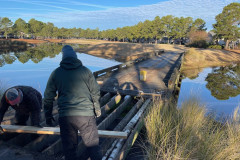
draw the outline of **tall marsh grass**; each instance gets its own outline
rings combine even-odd
[[[153,160],[165,160],[186,159],[209,160],[236,159],[240,157],[240,134],[239,115],[239,111],[237,108],[231,120],[223,123],[225,124],[215,121],[214,114],[206,114],[206,110],[205,107],[198,103],[198,101],[193,98],[182,104],[181,108],[177,109],[173,104],[162,104],[155,99],[151,108],[145,119],[145,124],[148,144],[145,147],[148,159]]]

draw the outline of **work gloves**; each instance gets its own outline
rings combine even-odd
[[[3,128],[0,126],[0,135],[3,134],[4,134]]]
[[[101,110],[95,110],[95,115],[96,117],[100,117],[101,115]]]
[[[46,124],[49,126],[53,126],[53,124],[55,121],[56,120],[52,117],[48,117],[50,118],[46,118]]]

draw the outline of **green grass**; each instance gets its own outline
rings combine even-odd
[[[206,115],[206,111],[205,107],[199,104],[198,101],[193,98],[185,102],[180,109],[176,109],[175,105],[169,104],[164,105],[157,101],[154,102],[145,119],[146,132],[147,136],[147,144],[145,147],[148,159],[153,160],[165,160],[186,159],[209,160],[235,159],[240,157],[240,136],[239,115],[238,110],[235,111],[232,120],[223,124],[215,121],[215,117],[214,114]]]

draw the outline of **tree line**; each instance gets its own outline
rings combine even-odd
[[[110,29],[101,31],[100,32],[98,28],[94,29],[86,28],[88,29],[76,28],[72,28],[68,29],[63,27],[61,28],[54,26],[54,24],[49,22],[45,23],[37,20],[33,18],[26,22],[20,18],[16,20],[14,24],[8,17],[1,18],[0,25],[1,31],[3,31],[6,38],[9,33],[13,34],[20,38],[22,38],[27,35],[31,37],[48,38],[54,38],[58,39],[65,38],[77,38],[100,39],[104,39],[114,41],[127,41],[132,42],[136,41],[139,42],[145,40],[154,40],[156,41],[166,36],[169,39],[173,37],[177,39],[185,38],[190,30],[206,30],[205,25],[205,21],[201,19],[196,19],[195,21],[190,17],[176,17],[169,15],[161,18],[157,15],[153,21],[147,20],[143,22],[139,22],[137,25],[124,27],[115,29]]]
[[[195,41],[197,35],[204,37],[206,40],[206,36],[201,35],[206,35],[206,31],[205,22],[203,19],[199,18],[195,20],[191,17],[175,17],[171,15],[161,17],[157,16],[152,20],[146,20],[135,25],[131,26],[127,26],[120,28],[104,30],[100,31],[99,28],[94,29],[86,28],[88,29],[76,28],[59,28],[53,25],[55,24],[49,22],[45,23],[37,20],[33,18],[27,22],[20,18],[13,23],[10,19],[6,17],[0,18],[0,29],[4,34],[6,38],[10,33],[20,38],[22,38],[27,35],[33,38],[52,38],[57,39],[74,38],[103,39],[111,41],[146,42],[153,42],[157,43],[164,38],[166,39],[166,43],[170,43],[170,40],[180,43],[187,39],[191,41]],[[213,26],[213,31],[215,34],[215,38],[222,39],[226,40],[226,46],[228,46],[229,42],[233,41],[240,37],[240,3],[235,2],[228,5],[224,7],[222,13],[218,14],[215,18],[216,22]],[[198,40],[199,36],[197,36]]]

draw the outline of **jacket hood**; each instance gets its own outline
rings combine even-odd
[[[76,53],[70,45],[65,45],[62,49],[62,60],[69,57],[77,58],[77,57]]]
[[[65,69],[70,70],[75,69],[83,65],[82,64],[82,63],[79,59],[71,57],[70,57],[63,59],[60,63],[60,67],[64,68]]]

